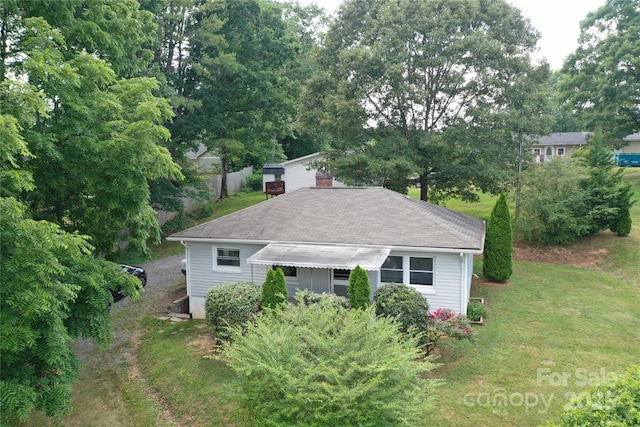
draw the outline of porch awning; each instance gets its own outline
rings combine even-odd
[[[370,271],[378,270],[390,253],[390,248],[367,248],[352,246],[339,246],[292,244],[281,244],[271,243],[251,256],[247,260],[248,264],[267,265],[277,265],[297,267],[339,269],[352,269],[359,265],[362,269]]]

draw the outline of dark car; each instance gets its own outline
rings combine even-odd
[[[144,287],[146,286],[147,278],[147,274],[145,270],[141,267],[136,267],[123,264],[120,264],[121,270],[138,278]],[[111,291],[114,301],[117,301],[127,296],[118,290],[116,291]]]

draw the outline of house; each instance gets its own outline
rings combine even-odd
[[[587,145],[587,138],[591,132],[564,132],[562,133],[553,133],[547,136],[544,136],[531,142],[530,149],[534,156],[536,162],[541,163],[549,161],[554,157],[564,157],[586,145]]]
[[[346,185],[333,179],[332,175],[327,171],[319,171],[311,166],[313,162],[319,161],[323,159],[322,153],[318,153],[313,154],[279,163],[266,163],[263,168],[263,186],[264,192],[268,195],[277,195],[292,191],[301,188],[315,186],[331,186],[342,187]]]
[[[208,289],[219,284],[250,281],[262,286],[268,270],[280,266],[285,273],[289,297],[298,289],[308,289],[318,293],[331,292],[345,296],[350,271],[358,265],[367,272],[373,292],[384,283],[405,283],[415,288],[428,300],[431,310],[445,307],[465,314],[470,292],[474,256],[483,251],[485,232],[484,221],[380,187],[309,187],[297,189],[228,215],[171,235],[168,240],[182,242],[186,249],[187,267],[187,293],[189,297],[189,311],[193,318],[205,318],[204,303]]]
[[[637,167],[640,166],[640,133],[634,133],[624,138],[624,140],[627,145],[621,148],[615,152],[615,156],[616,162],[619,166],[633,166]]]
[[[220,168],[221,161],[220,157],[212,154],[204,144],[200,144],[197,150],[190,149],[186,154],[187,159],[194,164],[198,172],[203,173],[208,173]]]

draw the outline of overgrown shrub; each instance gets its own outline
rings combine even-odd
[[[502,192],[491,213],[491,215],[486,227],[486,235],[483,256],[483,273],[484,277],[490,280],[498,282],[504,282],[512,275],[512,235],[511,218],[505,195]]]
[[[306,289],[304,290],[298,290],[295,295],[295,298],[298,302],[308,306],[312,304],[318,304],[326,307],[343,308],[349,308],[350,306],[349,301],[345,297],[330,293],[319,294]]]
[[[219,357],[237,374],[238,380],[235,390],[239,403],[251,419],[259,420],[262,426],[408,426],[424,425],[423,418],[430,408],[436,382],[425,378],[423,374],[435,367],[430,361],[422,359],[414,338],[399,333],[399,323],[387,318],[376,318],[372,309],[358,310],[338,309],[317,304],[287,304],[284,311],[272,316],[262,316],[247,326],[246,334],[241,328],[234,328],[231,341],[224,343]]]
[[[207,325],[210,327],[214,337],[220,340],[227,340],[230,336],[229,327],[243,326],[257,315],[260,309],[261,293],[259,287],[249,282],[239,282],[219,285],[213,287],[208,291],[205,302],[205,316]]]
[[[163,236],[167,236],[199,224],[202,219],[210,217],[213,213],[214,209],[214,204],[212,201],[208,201],[188,211],[178,213],[178,214],[164,224],[161,228]]]
[[[287,294],[286,281],[283,270],[280,267],[275,270],[268,270],[265,281],[262,288],[262,306],[273,309],[287,301]]]
[[[369,306],[371,299],[371,290],[369,280],[366,271],[359,266],[356,266],[352,271],[349,277],[349,282],[347,290],[351,307],[355,309],[363,309]]]
[[[598,426],[606,426],[628,427],[640,425],[640,366],[634,366],[624,374],[604,384],[593,387],[588,391],[583,393],[567,405],[559,416],[549,423],[548,427]]]
[[[250,192],[255,191],[263,191],[263,176],[261,171],[259,171],[254,173],[247,178],[246,183],[245,190]]]
[[[473,300],[468,303],[467,310],[467,318],[472,321],[480,321],[482,318],[487,316],[488,312],[486,307],[481,301]]]
[[[428,342],[427,332],[430,321],[428,301],[418,291],[413,288],[403,284],[386,284],[375,290],[374,297],[375,311],[376,315],[382,317],[386,316],[395,318],[402,324],[401,329],[404,334],[413,329],[421,334],[419,344],[424,345]]]

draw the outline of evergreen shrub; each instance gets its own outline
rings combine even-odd
[[[486,234],[483,255],[484,260],[483,265],[483,273],[484,277],[490,280],[498,282],[504,282],[512,275],[512,232],[511,219],[505,195],[503,192],[498,199],[493,209],[489,220],[486,227]]]
[[[428,326],[430,322],[428,301],[418,291],[413,288],[403,284],[385,284],[376,290],[374,294],[375,314],[380,317],[390,317],[394,318],[401,323],[401,332],[406,333],[412,330],[423,333],[420,337],[419,345],[423,345],[427,343],[427,336]]]
[[[356,266],[352,271],[349,277],[349,282],[347,290],[351,307],[357,309],[363,309],[369,306],[371,299],[371,290],[369,280],[365,270],[363,270],[360,266]]]
[[[236,283],[222,284],[213,287],[208,291],[205,302],[205,319],[215,338],[222,340],[230,338],[229,327],[242,326],[253,319],[260,311],[261,292],[259,287],[250,282],[238,282]]]
[[[275,270],[269,270],[262,288],[262,306],[273,309],[287,301],[287,294],[286,281],[283,270],[279,267]]]

